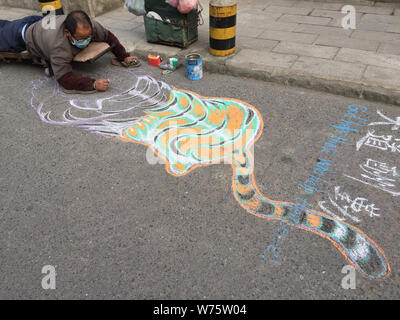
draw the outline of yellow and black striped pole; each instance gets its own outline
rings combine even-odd
[[[62,5],[61,0],[39,0],[39,5],[43,15],[44,16],[49,15],[47,14],[55,12],[55,15],[62,15],[64,14]]]
[[[236,39],[236,23],[237,7],[236,0],[210,0],[210,54],[217,56],[225,56],[231,54],[235,51]]]

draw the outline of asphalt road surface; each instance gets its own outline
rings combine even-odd
[[[13,63],[0,65],[0,142],[1,150],[0,179],[0,298],[5,299],[363,299],[400,299],[400,160],[400,130],[395,118],[400,116],[400,107],[386,105],[252,80],[206,73],[201,81],[188,81],[183,67],[164,77],[159,69],[147,65],[128,71],[109,65],[109,56],[97,63],[79,68],[81,73],[111,79],[110,91],[86,96],[66,95],[34,65]],[[130,89],[137,78],[150,76],[181,89],[189,90],[207,97],[227,97],[241,100],[257,109],[263,120],[263,132],[254,147],[254,178],[261,194],[273,200],[293,203],[298,199],[306,199],[315,210],[341,219],[361,230],[380,248],[391,272],[377,280],[355,271],[355,289],[344,289],[342,283],[351,284],[352,269],[341,269],[350,263],[331,241],[314,233],[297,228],[278,236],[279,222],[254,216],[241,207],[232,191],[232,167],[227,164],[201,166],[180,177],[169,174],[145,145],[126,142],[100,134],[70,125],[55,124],[71,106],[80,106],[69,119],[73,124],[76,114],[96,111],[98,101]],[[330,153],[331,165],[311,194],[302,186],[313,177],[330,137],[339,135],[338,129],[348,140],[335,143],[337,153]],[[48,280],[45,266],[54,266],[56,289],[43,289]],[[45,112],[52,110],[53,123],[42,121],[37,112],[39,107]],[[338,128],[342,120],[353,120],[348,129]],[[271,246],[280,248],[271,256]],[[107,102],[110,110],[114,107],[112,100]]]

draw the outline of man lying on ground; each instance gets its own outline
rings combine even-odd
[[[72,63],[73,59],[81,50],[85,48],[92,42],[105,42],[114,47],[112,50],[118,61],[127,64],[139,65],[137,58],[129,55],[114,34],[89,17],[84,11],[74,11],[69,14],[57,16],[49,15],[44,18],[40,16],[31,16],[21,19],[13,21],[0,20],[0,51],[7,52],[19,52],[27,50],[33,59],[40,60],[47,65],[46,74],[53,74],[66,93],[89,93],[97,91],[106,91],[110,82],[106,79],[94,79],[87,77],[80,77],[72,72]]]

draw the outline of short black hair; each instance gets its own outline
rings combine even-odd
[[[67,15],[64,24],[65,29],[67,30],[73,35],[75,34],[78,24],[80,24],[85,27],[88,27],[93,28],[91,20],[87,13],[83,11],[79,10],[75,11],[73,11]]]

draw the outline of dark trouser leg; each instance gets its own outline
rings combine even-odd
[[[2,28],[5,24],[9,22],[10,21],[4,20],[0,20],[0,28]]]
[[[22,28],[25,24],[30,24],[34,23],[38,21],[43,18],[40,16],[29,16],[22,19],[12,21],[0,20],[0,51],[7,52],[20,52],[26,50],[26,46],[22,38],[21,32]]]

